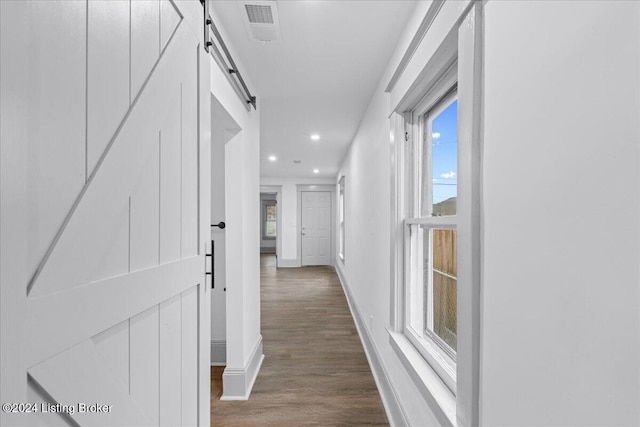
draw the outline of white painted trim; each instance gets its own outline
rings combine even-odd
[[[335,201],[336,193],[336,184],[297,184],[297,251],[297,258],[299,262],[298,266],[302,266],[301,262],[302,258],[302,235],[301,231],[302,217],[302,201],[301,192],[330,192],[331,211],[330,216],[331,217],[330,232],[331,239],[330,244],[331,253],[329,258],[332,266],[336,266],[336,249],[335,245],[336,233],[336,205]]]
[[[338,255],[338,260],[344,264],[345,263],[346,241],[346,193],[346,180],[345,175],[341,175],[337,183],[336,202],[336,251]],[[342,225],[340,220],[342,216]],[[342,226],[344,223],[344,231]]]
[[[475,0],[461,0],[457,1],[445,1],[433,22],[427,34],[425,34],[410,61],[390,92],[390,112],[395,111],[401,113],[413,109],[426,89],[430,87],[440,77],[437,70],[442,70],[441,65],[449,65],[452,58],[447,54],[449,48],[457,48],[458,29],[461,21],[476,2]]]
[[[430,6],[413,38],[398,65],[385,90],[387,93],[392,91],[395,85],[410,61],[425,35],[428,31],[445,1],[443,0],[434,0]]]
[[[424,359],[422,355],[409,340],[404,334],[388,330],[389,336],[389,342],[396,353],[420,392],[422,396],[428,403],[431,409],[443,426],[456,426],[456,399],[447,386],[429,364]]]
[[[451,89],[446,84],[448,72],[455,63],[457,59],[458,34],[457,27],[454,27],[445,38],[416,80],[412,84],[395,107],[395,111],[400,112],[407,112],[417,109],[422,100],[426,97],[430,97],[431,88],[444,89],[445,92]],[[437,101],[436,97],[433,101]]]
[[[261,196],[260,200],[261,204],[260,215],[260,236],[261,242],[266,241],[275,241],[277,244],[277,212],[276,213],[276,237],[271,237],[266,235],[266,208],[269,206],[276,206],[276,212],[277,210],[277,195],[271,197],[276,197],[272,199],[262,198],[267,195],[261,192],[260,195]],[[273,248],[275,249],[275,245]]]
[[[366,324],[357,303],[350,290],[343,272],[341,266],[337,265],[336,270],[345,295],[368,361],[375,381],[388,419],[391,426],[408,426],[409,424],[403,406],[390,380],[374,341],[370,334],[369,330],[365,327]]]
[[[211,366],[226,366],[226,340],[211,340],[210,344],[211,356],[211,360],[210,362]]]
[[[460,24],[458,42],[458,97],[459,101],[458,124],[459,130],[458,141],[460,153],[458,162],[459,178],[459,186],[458,211],[464,213],[458,221],[458,286],[457,375],[457,421],[459,426],[471,426],[480,424],[480,367],[482,327],[480,313],[482,309],[481,293],[484,286],[482,278],[483,273],[481,264],[483,227],[482,209],[483,201],[482,195],[483,111],[483,2],[476,2]]]
[[[281,210],[282,202],[281,200],[282,196],[282,185],[260,185],[260,193],[275,193],[276,195],[277,214],[276,225],[276,257],[278,260],[281,255],[282,251],[282,241],[281,237],[282,229],[282,214]]]
[[[410,375],[415,379],[425,360],[417,361],[409,355],[418,350],[413,346],[405,352],[405,345],[409,340],[402,328],[404,292],[403,259],[407,249],[404,244],[402,219],[412,216],[402,196],[406,192],[413,194],[409,177],[412,172],[404,151],[406,134],[411,145],[418,134],[410,113],[414,108],[427,106],[424,97],[440,83],[446,83],[447,69],[457,60],[459,112],[459,174],[458,209],[460,218],[455,218],[459,232],[458,275],[458,338],[456,372],[456,405],[453,424],[461,426],[479,425],[481,335],[481,295],[483,286],[481,265],[482,213],[482,97],[483,37],[482,20],[483,2],[458,2],[447,2],[434,25],[434,35],[425,34],[425,42],[430,37],[429,46],[416,50],[425,54],[414,56],[412,70],[402,74],[392,94],[392,113],[390,117],[393,133],[391,141],[391,255],[392,304],[391,311],[391,331],[392,347],[398,352]],[[427,394],[425,399],[440,408],[439,398],[431,392],[431,387],[423,387]],[[449,219],[429,218],[428,223],[436,222],[443,227]],[[396,332],[400,334],[404,340],[397,340]],[[423,223],[420,220],[406,222]]]
[[[248,362],[244,368],[225,368],[223,375],[223,394],[220,399],[224,401],[237,400],[248,400],[250,395],[264,358],[262,340],[262,336],[259,335]]]
[[[392,329],[397,332],[402,331],[403,325],[404,313],[402,301],[404,301],[404,287],[396,285],[404,282],[404,242],[403,237],[405,209],[398,196],[404,191],[405,185],[404,167],[405,159],[405,152],[406,136],[411,137],[408,131],[405,135],[406,126],[411,122],[402,115],[394,112],[390,118],[392,133],[390,137],[390,205],[391,209],[390,216],[390,283],[390,299],[391,303],[390,318],[390,324]]]
[[[280,268],[290,268],[301,267],[301,263],[300,259],[284,259],[278,258],[277,261],[277,267]]]

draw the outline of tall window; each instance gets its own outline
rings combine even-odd
[[[445,97],[417,108],[412,119],[418,134],[408,148],[409,194],[409,204],[405,221],[405,241],[408,258],[405,292],[405,333],[454,393],[456,378],[457,321],[457,230],[458,226],[457,205],[458,188],[457,184],[458,168],[458,104],[456,91],[451,89]]]
[[[342,176],[339,181],[339,257],[343,262],[345,258],[345,178],[346,177]]]
[[[483,2],[474,2],[455,30],[450,32],[432,57],[416,63],[425,69],[414,81],[408,75],[405,84],[395,89],[391,84],[392,98],[400,100],[391,118],[392,169],[391,190],[391,230],[392,328],[389,332],[391,345],[403,362],[410,376],[423,395],[430,395],[452,425],[479,425],[480,367],[480,323],[482,276],[482,216],[483,76],[482,72]],[[453,8],[452,2],[444,2],[443,8]],[[450,392],[443,390],[443,382]]]
[[[277,211],[276,200],[263,200],[263,239],[275,239],[277,226],[276,225]]]

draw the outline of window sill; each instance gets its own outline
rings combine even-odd
[[[456,426],[456,398],[436,373],[429,365],[418,351],[404,334],[387,330],[390,336],[389,340],[392,347],[397,354],[424,398],[430,404],[431,408],[443,424],[449,426]]]

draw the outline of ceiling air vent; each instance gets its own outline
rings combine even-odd
[[[274,24],[273,15],[270,6],[266,6],[250,4],[245,4],[245,8],[250,24]]]
[[[270,0],[260,0],[248,1],[247,0],[239,2],[245,28],[250,39],[254,41],[262,42],[280,40],[280,32],[276,1]]]

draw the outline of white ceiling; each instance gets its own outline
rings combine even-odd
[[[221,23],[229,35],[228,43],[232,45],[246,70],[239,70],[250,79],[256,88],[261,118],[261,177],[335,177],[342,160],[393,51],[404,25],[415,6],[415,1],[391,0],[322,0],[318,1],[282,0],[276,2],[279,16],[281,40],[263,43],[251,40],[243,22],[243,10],[238,1],[212,1],[214,21]],[[317,142],[310,139],[312,133],[320,134],[321,139]],[[269,162],[268,155],[277,155],[277,162]],[[293,164],[293,160],[302,160],[300,165]],[[315,167],[321,171],[316,175],[312,171]]]

